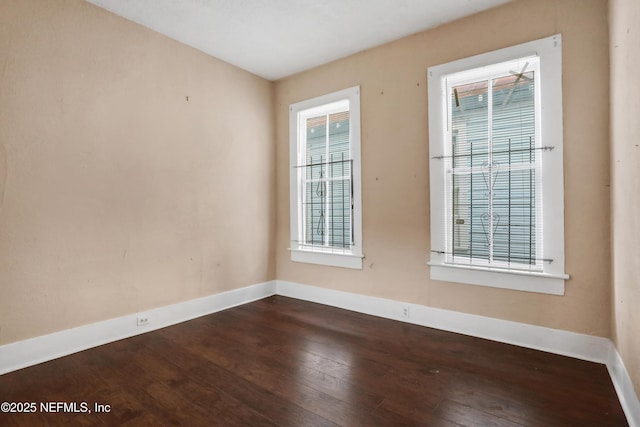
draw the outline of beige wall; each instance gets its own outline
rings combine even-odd
[[[613,281],[613,308],[614,312],[613,325],[615,343],[635,386],[636,393],[640,396],[640,281],[639,277],[640,269],[640,85],[637,72],[640,68],[640,3],[636,0],[610,0],[611,103],[611,137],[612,153],[611,158],[612,180],[612,259]]]
[[[0,4],[0,345],[5,343],[274,279],[274,173],[273,84],[79,0],[3,0]]]
[[[324,287],[601,336],[610,336],[612,305],[618,316],[615,326],[618,345],[638,385],[638,334],[630,307],[639,303],[632,272],[637,270],[637,250],[628,231],[637,224],[637,201],[623,195],[637,194],[638,175],[630,161],[635,150],[626,143],[639,104],[631,98],[615,94],[629,89],[613,81],[614,107],[630,113],[614,117],[614,221],[614,250],[628,255],[614,262],[616,301],[611,304],[611,278],[609,196],[609,38],[606,0],[523,0],[346,58],[283,80],[272,84],[79,0],[7,0],[0,3],[0,340],[1,344],[277,278]],[[426,71],[429,66],[555,34],[563,33],[566,227],[566,269],[572,278],[563,297],[431,281],[426,263],[429,254],[428,153]],[[353,85],[362,87],[363,237],[366,257],[362,271],[292,263],[289,257],[288,104]],[[629,16],[632,0],[612,2],[612,35],[622,39]],[[633,48],[626,47],[626,55],[613,53],[614,71],[633,81],[624,62]],[[616,158],[628,160],[627,168],[618,168]]]
[[[611,329],[609,230],[609,99],[607,2],[603,0],[520,0],[502,7],[391,43],[279,81],[276,85],[277,211],[276,272],[279,279],[410,302],[441,308],[607,337]],[[429,227],[428,141],[426,70],[430,66],[555,34],[562,33],[563,45],[566,270],[572,277],[566,284],[566,296],[555,296],[433,281],[429,281]],[[364,270],[358,271],[291,262],[289,254],[288,104],[354,85],[361,85],[363,214]]]

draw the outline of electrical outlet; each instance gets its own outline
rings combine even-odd
[[[402,309],[402,318],[404,318],[408,319],[410,316],[410,310],[409,306],[404,306]]]
[[[137,317],[137,326],[144,326],[149,324],[149,317],[146,315],[140,315],[138,316]]]

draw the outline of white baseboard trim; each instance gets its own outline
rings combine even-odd
[[[0,375],[94,347],[176,324],[273,295],[276,291],[275,280],[221,293],[103,321],[0,346]],[[142,326],[136,326],[138,315],[143,315],[149,318],[149,324]]]
[[[606,365],[628,421],[631,427],[640,427],[640,405],[629,376],[615,347],[609,339],[571,332],[441,309],[415,304],[333,290],[290,282],[276,280],[276,294],[385,318],[496,341],[598,363]],[[409,315],[407,319],[403,314],[407,307]]]
[[[612,343],[609,358],[607,362],[607,367],[618,396],[622,407],[626,415],[630,427],[640,427],[640,401],[632,383],[623,361],[619,353]]]
[[[549,352],[604,364],[609,359],[610,340],[604,338],[498,319],[441,309],[415,304],[333,290],[283,281],[277,281],[277,294],[345,309],[371,315],[462,334]],[[403,310],[408,307],[409,317],[403,317]]]

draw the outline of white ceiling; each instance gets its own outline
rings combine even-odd
[[[276,80],[411,34],[505,3],[511,0],[86,0],[92,3],[218,58],[270,80]]]

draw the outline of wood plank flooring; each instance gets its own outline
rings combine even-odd
[[[37,403],[36,413],[0,413],[0,425],[31,426],[120,425],[265,426],[628,426],[605,366],[541,352],[374,317],[279,296],[273,297],[0,376],[0,402]],[[79,412],[66,412],[54,402],[76,403]],[[42,412],[40,405],[47,402],[62,412]],[[109,405],[110,412],[95,412],[95,403]]]

